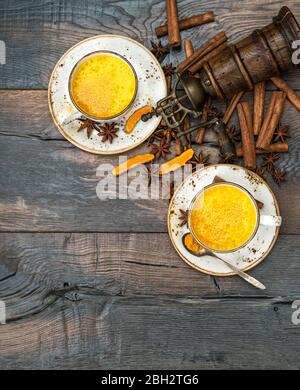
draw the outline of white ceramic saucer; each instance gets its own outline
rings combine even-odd
[[[256,200],[263,202],[263,206],[259,213],[266,215],[272,215],[279,216],[279,207],[273,192],[264,180],[254,173],[239,166],[226,164],[218,164],[209,166],[199,170],[188,177],[176,190],[170,203],[168,215],[168,228],[170,238],[176,250],[183,260],[192,267],[207,274],[218,276],[228,276],[233,275],[232,271],[224,264],[220,261],[209,255],[198,257],[188,252],[182,243],[182,236],[189,231],[187,226],[180,227],[180,209],[186,211],[195,195],[206,186],[212,183],[215,176],[218,176],[226,181],[236,183],[242,186],[250,192]],[[266,258],[274,245],[278,235],[279,228],[274,226],[264,226],[260,225],[256,234],[252,240],[243,248],[233,253],[218,255],[244,271],[253,268]]]
[[[162,118],[154,117],[145,123],[140,121],[130,135],[126,134],[123,129],[127,119],[131,114],[139,108],[146,105],[154,106],[158,101],[166,96],[167,92],[166,80],[162,69],[159,63],[152,53],[141,44],[127,37],[112,35],[99,35],[80,42],[66,52],[56,65],[50,80],[48,92],[48,100],[50,111],[56,126],[65,138],[78,147],[89,152],[99,154],[114,154],[124,152],[133,148],[139,145],[149,137],[157,127]],[[138,89],[136,98],[132,107],[118,121],[119,132],[118,137],[114,139],[112,145],[108,142],[103,143],[95,130],[90,139],[86,135],[86,131],[76,132],[81,123],[73,118],[81,117],[72,103],[69,95],[68,86],[69,75],[76,64],[81,58],[91,53],[100,50],[106,50],[114,52],[124,57],[129,61],[136,71],[138,82]]]

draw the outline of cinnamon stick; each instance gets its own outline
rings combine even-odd
[[[228,42],[225,42],[211,51],[203,57],[201,58],[188,68],[189,72],[194,75],[196,73],[203,67],[204,63],[208,61],[213,57],[219,54],[228,46],[227,43]]]
[[[211,105],[211,97],[209,97],[204,106],[201,119],[202,122],[206,122],[208,119],[209,110]],[[204,127],[198,130],[195,137],[195,143],[200,144],[202,143],[205,135],[206,128]]]
[[[264,110],[265,94],[265,83],[264,81],[259,83],[254,86],[254,94],[253,115],[253,129],[254,135],[258,135],[259,134],[262,123]]]
[[[186,58],[188,58],[193,55],[194,51],[192,42],[189,38],[188,40],[184,40],[184,46],[185,54]]]
[[[288,143],[286,142],[282,143],[278,143],[270,144],[265,150],[257,149],[255,151],[256,155],[261,155],[267,153],[284,153],[288,152],[289,148]],[[236,156],[238,157],[242,157],[244,153],[243,148],[241,147],[237,148],[236,149]]]
[[[177,8],[177,4],[176,0],[166,0],[167,25],[168,27],[168,35],[169,45],[172,46],[179,46],[181,43],[181,39],[180,35],[179,24]]]
[[[244,102],[242,103],[246,119],[247,123],[247,125],[252,132],[253,132],[252,119],[250,103],[248,102]]]
[[[224,31],[222,31],[209,40],[207,43],[196,50],[193,55],[188,58],[178,65],[177,69],[181,72],[185,71],[186,70],[196,62],[203,57],[222,44],[228,40]]]
[[[300,110],[300,98],[292,88],[282,79],[278,77],[272,77],[271,80],[277,88],[286,93],[286,95],[288,99],[295,107],[299,112]]]
[[[184,46],[185,54],[186,58],[188,58],[193,55],[194,51],[192,41],[188,39],[184,41]],[[199,78],[199,75],[196,74],[195,77]]]
[[[180,31],[212,22],[215,20],[215,16],[213,12],[209,11],[202,14],[197,15],[189,17],[185,19],[179,20],[179,29]],[[168,34],[168,25],[166,24],[155,28],[155,32],[158,38],[160,38]]]
[[[229,122],[232,116],[234,111],[235,111],[236,107],[244,93],[245,92],[239,92],[233,96],[228,106],[224,115],[223,120],[223,121],[226,126]]]
[[[256,146],[257,148],[262,149],[266,149],[270,144],[274,134],[276,128],[278,124],[283,110],[286,94],[283,92],[274,91],[272,94],[270,103],[268,108],[267,113],[260,131]]]
[[[249,125],[247,119],[247,110],[248,110],[246,101],[243,103],[238,103],[237,107],[237,111],[240,125],[242,139],[243,151],[244,165],[246,168],[253,169],[256,167],[256,157],[253,130]]]
[[[175,145],[175,152],[178,157],[183,151],[183,146],[180,139],[178,138],[176,138]]]
[[[171,91],[172,83],[172,77],[171,75],[167,75],[166,77],[167,93],[168,95]]]

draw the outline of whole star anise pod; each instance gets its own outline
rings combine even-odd
[[[179,227],[184,227],[182,226],[187,225],[188,221],[188,210],[184,211],[185,210],[180,209],[180,214],[179,218],[180,222]]]
[[[276,154],[272,153],[263,158],[265,159],[264,160],[262,164],[262,167],[264,167],[270,172],[274,170],[274,166],[275,162],[279,160],[280,157],[279,154]]]
[[[170,146],[163,138],[158,145],[156,142],[151,145],[152,152],[155,156],[157,158],[163,157],[163,158],[168,154],[170,153],[170,149],[169,151]]]
[[[99,126],[99,131],[98,136],[101,137],[102,137],[102,142],[104,142],[109,141],[111,144],[113,141],[113,139],[118,137],[117,132],[120,130],[118,129],[120,128],[116,127],[116,123],[104,123],[104,124]]]
[[[163,134],[161,132],[161,128],[159,128],[148,138],[147,142],[147,146],[149,147],[154,143],[157,141],[159,141],[163,138]]]
[[[233,156],[226,155],[221,151],[220,150],[219,157],[219,163],[227,164],[231,164],[234,163],[235,159],[236,159],[236,156],[232,155]]]
[[[163,70],[166,77],[171,76],[171,77],[173,76],[176,69],[177,68],[173,67],[172,63],[169,63],[162,67]]]
[[[170,50],[167,46],[163,46],[160,40],[156,43],[153,41],[151,41],[151,45],[152,47],[151,51],[155,56],[157,59],[161,59],[163,56],[167,55],[170,51]]]
[[[224,113],[219,110],[215,107],[213,106],[209,106],[208,111],[208,120],[216,117],[219,118],[223,118],[224,114]]]
[[[77,119],[81,122],[81,124],[77,131],[78,132],[82,131],[82,130],[86,129],[87,133],[87,137],[90,138],[92,134],[93,130],[99,131],[98,130],[97,123],[92,120],[85,118],[81,118]]]
[[[198,154],[194,153],[194,155],[190,162],[193,166],[193,173],[196,169],[198,164],[199,165],[205,166],[209,164],[210,155],[204,155],[203,151],[200,151]]]
[[[162,126],[157,130],[156,135],[161,138],[165,138],[167,143],[170,143],[172,139],[176,139],[177,137],[176,130],[168,127],[166,126]]]
[[[274,142],[279,141],[283,143],[284,141],[285,143],[286,138],[289,138],[288,131],[289,130],[287,126],[282,126],[277,129],[274,134]]]
[[[278,169],[274,169],[272,173],[273,180],[275,181],[278,186],[279,186],[283,183],[282,182],[286,181],[286,172],[282,170]]]
[[[226,131],[231,141],[235,142],[239,142],[241,137],[241,134],[237,129],[235,125],[233,125],[228,128],[226,128]]]
[[[265,176],[266,172],[264,168],[262,167],[258,167],[258,166],[252,171],[254,172],[263,179],[266,180]]]

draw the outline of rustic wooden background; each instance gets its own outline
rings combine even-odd
[[[103,33],[125,34],[149,46],[155,26],[162,23],[165,17],[163,0],[144,1],[136,0],[115,1],[95,0],[0,0],[0,38],[7,46],[7,64],[0,67],[0,297],[7,305],[7,325],[0,325],[0,369],[64,368],[79,369],[157,368],[188,369],[219,368],[300,368],[300,327],[291,323],[291,303],[300,297],[300,192],[300,137],[299,128],[300,114],[287,103],[283,121],[291,127],[290,153],[281,159],[280,166],[288,172],[289,182],[280,189],[274,186],[282,211],[284,222],[278,242],[268,259],[250,273],[269,286],[265,292],[257,291],[236,277],[216,278],[200,274],[187,266],[173,250],[166,232],[167,201],[100,201],[96,195],[96,169],[100,162],[117,163],[117,157],[94,156],[79,150],[63,139],[52,123],[47,104],[47,83],[55,63],[70,46],[87,37]],[[178,2],[181,18],[213,9],[217,17],[216,23],[183,32],[182,37],[192,39],[196,47],[223,28],[235,40],[268,23],[283,4],[289,5],[300,21],[300,4],[298,0],[283,1],[271,0],[209,0],[183,0]],[[300,71],[291,71],[285,76],[294,88],[300,90]],[[175,64],[183,57],[183,52],[173,52],[165,61]],[[144,145],[130,154],[145,150]]]

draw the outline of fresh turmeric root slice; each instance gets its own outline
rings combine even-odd
[[[160,166],[160,168],[159,172],[161,175],[169,173],[169,172],[174,171],[182,166],[183,166],[192,158],[194,154],[194,150],[191,148],[181,154],[177,157],[164,163]]]
[[[113,168],[112,173],[116,176],[118,176],[123,173],[139,165],[147,163],[153,160],[155,156],[152,154],[144,154],[142,155],[138,155],[134,157],[129,159],[115,168]]]
[[[128,134],[130,134],[136,126],[139,121],[141,120],[142,116],[149,113],[153,111],[153,109],[151,106],[145,105],[147,106],[144,106],[135,111],[129,118],[126,123],[125,128],[125,132]]]

